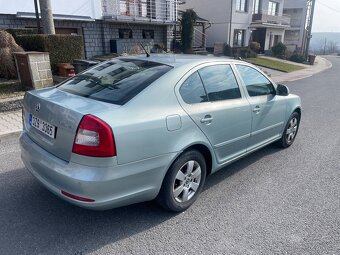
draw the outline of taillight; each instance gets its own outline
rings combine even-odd
[[[114,139],[112,131],[110,127],[103,121],[91,115],[85,115],[82,119],[78,127],[77,133],[75,139],[72,152],[77,154],[94,157],[109,157],[116,156],[116,152]]]

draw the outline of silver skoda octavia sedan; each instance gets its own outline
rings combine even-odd
[[[155,199],[165,209],[177,212],[185,210],[194,203],[203,188],[206,177],[245,155],[274,142],[285,148],[292,145],[298,131],[301,114],[301,102],[298,96],[290,94],[287,87],[276,84],[257,68],[245,62],[222,58],[187,56],[145,56],[117,58],[100,64],[54,87],[26,92],[23,111],[24,127],[20,140],[22,160],[29,171],[49,190],[60,197],[72,203],[85,208],[102,210]]]

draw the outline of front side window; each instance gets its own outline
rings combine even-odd
[[[233,45],[236,47],[242,47],[244,44],[245,30],[243,30],[235,29],[234,32],[234,36]]]
[[[207,102],[208,101],[206,93],[201,79],[198,73],[196,72],[190,76],[182,85],[179,91],[184,102],[188,104],[194,104],[198,103]]]
[[[129,101],[159,78],[172,69],[172,67],[162,64],[154,62],[135,59],[123,59],[116,58],[116,59],[109,61],[94,67],[66,81],[57,87],[59,89],[69,93],[96,100],[119,105],[123,105]]]
[[[227,100],[241,98],[241,94],[235,77],[230,65],[214,65],[216,66],[211,66],[203,68],[198,71],[208,95],[209,101],[214,101]]]
[[[236,11],[243,12],[247,12],[248,10],[248,0],[236,0]]]
[[[278,13],[279,4],[277,2],[269,1],[268,10],[268,15],[276,16]]]
[[[260,72],[253,68],[248,66],[240,65],[236,65],[239,72],[244,82],[248,92],[249,96],[254,97],[259,96],[270,95],[274,95],[275,93],[275,89],[271,82],[262,74]]]

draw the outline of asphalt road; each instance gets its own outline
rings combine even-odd
[[[205,189],[196,203],[186,212],[179,214],[167,213],[151,202],[131,206],[103,212],[89,211],[75,207],[57,198],[39,184],[24,168],[21,162],[18,144],[16,140],[8,140],[0,144],[0,254],[204,254],[340,254],[340,78],[340,58],[332,57],[333,68],[310,78],[288,84],[292,92],[301,96],[303,101],[303,116],[300,131],[293,146],[285,150],[278,149],[274,146],[269,146],[233,164],[208,178]]]

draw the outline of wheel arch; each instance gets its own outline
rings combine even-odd
[[[301,116],[302,112],[301,111],[301,107],[298,107],[294,109],[293,113],[296,112],[299,114],[299,117],[301,121]]]
[[[183,153],[192,150],[196,150],[200,152],[203,156],[205,158],[206,166],[206,174],[207,176],[211,174],[212,170],[212,154],[210,150],[206,145],[200,144],[195,144],[186,148],[182,153],[178,155],[178,157]]]

